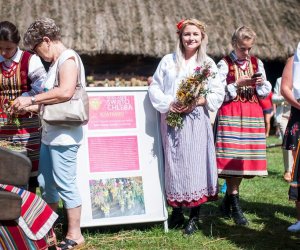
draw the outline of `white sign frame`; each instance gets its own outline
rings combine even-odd
[[[93,87],[86,87],[89,97],[106,96],[134,96],[136,127],[127,129],[93,129],[89,130],[88,125],[84,126],[85,134],[84,143],[80,148],[78,154],[78,170],[77,168],[78,184],[82,200],[82,204],[81,227],[92,227],[112,225],[157,222],[162,221],[166,232],[168,231],[166,202],[165,198],[164,185],[163,154],[160,132],[160,115],[153,107],[149,99],[148,92],[148,87],[103,87],[99,88]],[[115,178],[133,178],[141,176],[144,196],[144,214],[129,215],[116,217],[94,217],[92,211],[91,184],[90,180],[103,180]],[[89,138],[98,137],[104,137],[107,136],[114,137],[123,136],[137,136],[139,166],[139,170],[104,172],[91,172],[90,169],[89,144],[88,145]]]

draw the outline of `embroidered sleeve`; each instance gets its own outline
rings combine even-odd
[[[226,79],[225,81],[221,81],[221,79],[218,73],[218,69],[216,65],[211,58],[208,62],[212,65],[211,70],[215,75],[214,78],[210,77],[208,85],[208,87],[210,91],[206,97],[207,101],[207,106],[206,104],[207,109],[213,112],[217,110],[222,104],[224,100]]]
[[[224,101],[227,102],[233,100],[237,95],[236,86],[235,88],[234,83],[230,84],[227,84],[226,79],[229,72],[228,66],[224,60],[221,60],[217,65],[220,78],[221,78],[222,85],[226,86],[225,87],[225,96]]]
[[[266,78],[266,74],[265,71],[264,66],[261,60],[258,59],[258,72],[260,72],[262,73],[262,77],[264,80],[263,84],[259,86],[259,85],[256,86],[256,90],[259,97],[260,98],[262,99],[266,97],[270,92],[272,88],[272,87],[270,83]]]
[[[166,94],[167,90],[165,90],[166,86],[165,72],[167,69],[168,64],[167,66],[168,61],[166,57],[164,57],[159,64],[153,76],[153,79],[151,84],[149,87],[149,96],[153,107],[161,113],[167,113],[169,110],[170,105],[174,98],[173,96],[167,93]]]
[[[29,63],[28,76],[31,80],[32,81],[31,86],[31,90],[27,92],[22,94],[22,96],[33,96],[39,93],[43,92],[42,83],[45,81],[47,73],[39,57],[35,55],[33,55],[30,59]]]

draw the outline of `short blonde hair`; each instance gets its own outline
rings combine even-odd
[[[197,59],[196,59],[199,64],[203,64],[207,56],[206,51],[206,49],[208,41],[208,37],[206,33],[206,24],[196,19],[191,18],[193,19],[186,19],[181,21],[179,26],[178,24],[177,26],[178,30],[177,29],[178,39],[176,47],[176,60],[177,66],[179,66],[180,67],[182,62],[184,58],[184,47],[182,41],[182,35],[184,30],[186,26],[191,25],[193,25],[200,29],[202,39],[200,47],[197,52]]]
[[[242,27],[237,28],[233,34],[232,37],[231,43],[234,48],[236,46],[238,42],[245,40],[253,40],[254,43],[256,39],[256,33],[250,27],[244,26],[240,26]]]
[[[53,41],[57,41],[61,39],[60,28],[56,25],[54,20],[49,18],[40,18],[33,22],[29,27],[24,35],[24,45],[27,47],[31,47],[31,48],[43,41],[43,37],[47,37],[51,40]]]

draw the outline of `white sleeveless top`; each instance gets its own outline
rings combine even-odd
[[[83,130],[82,126],[66,128],[67,127],[56,126],[50,125],[42,121],[42,137],[41,141],[47,145],[59,146],[70,145],[78,145],[82,143],[83,137]],[[55,82],[57,67],[59,67],[68,59],[72,57],[75,58],[76,65],[81,67],[81,82],[84,88],[85,86],[85,74],[83,65],[81,60],[77,61],[79,57],[77,57],[74,50],[68,49],[62,53],[56,61],[49,69],[46,80],[43,85],[44,90],[46,91],[53,88]]]
[[[300,99],[300,42],[299,42],[296,50],[294,55],[293,70],[293,91],[295,99]]]

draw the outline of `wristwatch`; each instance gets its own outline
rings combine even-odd
[[[32,96],[31,99],[31,104],[34,105],[36,104],[36,100],[35,96]]]

